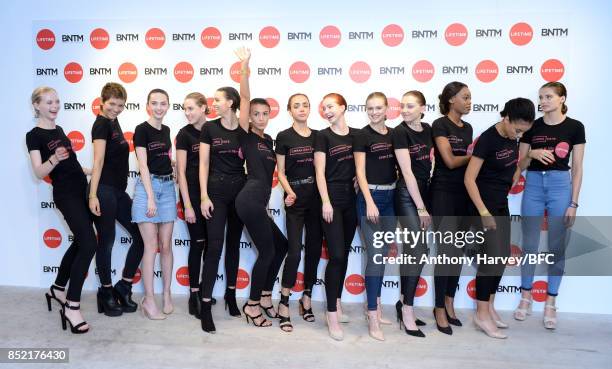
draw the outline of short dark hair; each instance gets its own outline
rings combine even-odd
[[[125,89],[121,84],[113,82],[107,82],[103,87],[101,91],[101,103],[105,102],[111,98],[115,98],[127,101],[127,93]]]
[[[224,93],[226,99],[231,100],[232,100],[231,110],[235,112],[239,109],[240,105],[240,95],[236,89],[232,87],[228,86],[224,87],[222,87],[217,90]]]
[[[514,121],[522,120],[530,123],[534,121],[535,117],[535,107],[532,101],[525,98],[519,97],[510,100],[506,102],[504,107],[500,114],[503,117],[508,117],[509,121],[513,122]]]
[[[250,105],[251,107],[254,105],[262,105],[267,106],[270,111],[271,109],[271,107],[269,103],[266,99],[262,98],[254,98],[250,101]]]
[[[449,100],[455,96],[464,88],[468,87],[466,84],[458,81],[454,81],[449,83],[444,87],[442,92],[439,96],[439,107],[441,115],[447,115],[450,111],[450,104]]]

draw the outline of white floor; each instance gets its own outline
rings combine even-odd
[[[502,316],[512,326],[507,331],[510,337],[506,340],[494,340],[475,330],[471,322],[471,311],[458,311],[459,318],[465,323],[463,327],[455,328],[451,337],[437,331],[430,311],[419,310],[418,315],[428,323],[423,330],[427,338],[409,337],[395,325],[384,327],[386,342],[373,341],[368,335],[361,304],[343,305],[352,321],[345,325],[345,340],[337,343],[327,336],[322,304],[315,304],[316,323],[307,323],[297,314],[297,303],[291,306],[294,332],[290,334],[280,331],[277,321],[271,328],[257,328],[246,324],[244,319],[231,318],[223,311],[222,300],[213,309],[218,334],[211,335],[201,331],[199,321],[187,314],[187,296],[175,296],[176,311],[164,321],[149,321],[138,312],[111,319],[96,312],[94,293],[84,293],[82,300],[82,309],[92,328],[88,334],[78,336],[61,330],[57,304],[53,305],[53,312],[47,312],[43,289],[8,287],[2,286],[0,290],[1,309],[0,314],[0,347],[69,347],[71,364],[36,364],[36,368],[136,368],[140,369],[169,368],[266,368],[274,369],[299,368],[319,369],[326,368],[445,368],[612,368],[612,315],[559,314],[559,326],[555,333],[542,328],[541,313],[537,313],[524,322],[513,321],[510,312],[502,312]],[[394,321],[394,306],[385,306],[385,316]],[[18,364],[0,364],[0,368],[9,367],[25,367]]]

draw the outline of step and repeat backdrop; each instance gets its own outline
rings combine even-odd
[[[347,121],[354,128],[366,126],[365,99],[371,91],[383,91],[389,98],[388,125],[393,127],[401,122],[399,102],[403,93],[413,89],[421,90],[428,100],[425,121],[430,122],[439,117],[437,97],[446,83],[456,80],[466,83],[472,92],[473,110],[464,119],[474,126],[475,136],[497,121],[506,100],[520,96],[532,99],[537,104],[538,87],[548,81],[563,81],[572,95],[570,49],[572,33],[568,15],[482,15],[457,18],[429,15],[411,23],[387,22],[367,16],[331,23],[312,18],[291,17],[262,19],[224,18],[215,23],[192,20],[124,21],[36,21],[32,29],[32,87],[48,85],[58,90],[62,108],[57,122],[68,135],[82,165],[91,168],[92,158],[91,127],[99,110],[99,92],[107,81],[121,82],[129,92],[126,107],[119,120],[132,149],[133,128],[148,118],[146,110],[146,94],[155,87],[169,91],[171,107],[164,121],[171,129],[172,139],[186,123],[182,109],[183,98],[192,91],[203,92],[211,102],[215,89],[228,85],[238,88],[239,66],[232,50],[243,45],[251,48],[251,96],[266,98],[273,108],[267,132],[273,137],[292,123],[285,108],[289,95],[298,92],[307,94],[312,104],[309,125],[317,130],[327,127],[317,108],[326,92],[339,92],[348,100]],[[31,230],[39,234],[41,252],[40,283],[42,288],[53,282],[62,256],[73,237],[52,200],[52,189],[48,179],[38,184],[39,228]],[[187,256],[191,241],[178,203],[179,217],[175,224],[172,242],[174,252],[173,293],[189,293]],[[357,234],[352,244],[343,300],[353,302],[364,301],[365,288],[362,276],[364,249]],[[242,235],[238,290],[240,296],[248,296],[251,269],[256,255],[255,247],[246,231]],[[119,280],[131,237],[119,225],[112,258],[113,280]],[[502,280],[497,301],[501,309],[513,309],[519,298],[519,277],[509,276]],[[275,178],[269,213],[281,229],[285,231],[282,189]],[[463,307],[473,307],[475,294],[473,276],[463,276],[460,282],[456,305]],[[433,305],[433,278],[423,275],[418,287],[416,305],[427,306]],[[399,277],[389,276],[384,279],[382,298],[384,303],[394,303],[399,296]],[[327,259],[325,246],[322,252],[317,284],[313,292],[313,299],[324,300],[324,275]],[[509,194],[511,213],[519,215],[524,179]],[[535,301],[543,301],[546,293],[546,278],[537,277],[534,287]],[[131,154],[128,193],[133,194],[134,182],[138,175],[135,154]],[[100,284],[93,261],[84,288],[92,290]],[[214,294],[222,296],[225,286],[225,269],[221,262]],[[292,298],[298,298],[303,290],[301,267]],[[161,291],[161,272],[158,262],[155,275],[157,291]],[[520,240],[513,240],[513,253],[520,253]],[[139,270],[134,291],[142,291]],[[572,113],[571,97],[568,104]]]

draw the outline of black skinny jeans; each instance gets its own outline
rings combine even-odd
[[[416,205],[402,180],[397,186],[395,192],[395,210],[399,220],[401,227],[413,232],[417,232],[422,231]],[[403,296],[403,303],[409,306],[413,306],[415,294],[424,264],[402,264],[400,267],[401,292]],[[403,245],[402,252],[405,255],[409,255],[420,261],[422,256],[428,254],[428,247],[427,243],[418,242],[416,245]],[[427,209],[429,209],[428,203],[429,197],[429,185],[427,181],[417,181],[421,197],[425,204]]]
[[[312,290],[317,278],[317,270],[321,255],[322,245],[322,239],[321,212],[320,205],[321,201],[315,183],[309,183],[292,186],[297,197],[295,203],[289,207],[285,207],[286,217],[286,225],[288,244],[288,250],[283,271],[282,280],[282,287],[287,288],[292,288],[296,282],[297,273],[301,258],[301,254],[303,235],[303,231],[305,228],[305,240],[304,247],[305,251],[304,274],[304,290]]]
[[[112,250],[115,240],[115,221],[119,222],[130,235],[132,239],[132,243],[127,254],[122,274],[122,278],[133,279],[142,258],[144,249],[143,241],[140,233],[137,224],[132,222],[131,215],[132,200],[127,193],[109,185],[98,184],[97,195],[100,205],[101,216],[92,216],[98,233],[98,246],[96,252],[96,262],[100,283],[107,286],[112,284],[111,269]]]
[[[263,290],[270,291],[272,290],[281,265],[288,248],[287,240],[280,230],[269,216],[266,208],[270,197],[270,186],[256,180],[249,180],[236,198],[236,209],[257,249],[258,254],[251,273],[251,285],[249,298],[254,301],[259,301]]]
[[[434,229],[441,232],[448,232],[467,231],[470,226],[470,219],[469,215],[473,214],[471,201],[465,189],[459,189],[455,191],[446,191],[433,188],[431,195],[431,199]],[[446,265],[436,264],[434,269],[435,305],[438,308],[445,308],[445,296],[454,298],[457,289],[462,266],[461,264],[455,265]],[[458,257],[462,256],[464,252],[464,248],[459,248],[452,244],[441,244],[437,245],[437,254],[441,255],[445,254],[449,257]]]
[[[206,224],[206,219],[202,216],[201,207],[196,204],[200,204],[200,190],[199,186],[188,186],[189,197],[195,214],[195,223],[186,222],[190,238],[190,249],[188,255],[189,285],[192,290],[200,287],[200,270],[206,254],[207,231]],[[184,210],[185,208],[183,200],[181,195],[181,202]]]
[[[496,223],[496,230],[489,230],[485,232],[485,243],[479,247],[479,253],[484,254],[488,257],[510,257],[511,227],[509,215],[510,215],[508,207],[492,204],[485,203],[485,205],[494,218]],[[476,277],[476,297],[478,301],[489,301],[491,295],[496,293],[504,272],[505,264],[500,263],[494,264],[484,264],[478,265],[478,269]]]
[[[323,230],[327,243],[329,259],[325,272],[325,279],[327,306],[327,311],[334,312],[337,310],[337,299],[341,297],[346,272],[348,263],[348,258],[351,244],[354,237],[357,224],[356,199],[356,195],[352,181],[347,183],[327,183],[327,187],[330,200],[333,210],[333,218],[331,224],[322,219]]]
[[[53,196],[56,206],[64,217],[66,222],[74,236],[74,240],[62,258],[55,282],[57,286],[65,286],[70,281],[67,292],[67,299],[76,302],[80,302],[82,289],[87,273],[90,264],[96,251],[97,242],[92,223],[91,214],[88,208],[86,190],[85,185],[82,190],[64,194],[59,194],[54,191]]]
[[[210,176],[208,182],[208,194],[214,206],[211,219],[206,219],[206,226],[208,237],[208,248],[202,271],[202,298],[212,299],[212,293],[216,280],[220,259],[225,239],[225,264],[227,287],[235,287],[239,265],[240,247],[240,241],[243,225],[235,209],[235,201],[236,197],[245,184],[245,175],[230,176],[222,175]]]

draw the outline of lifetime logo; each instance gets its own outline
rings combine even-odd
[[[446,28],[445,33],[445,39],[449,45],[454,46],[459,46],[465,43],[468,37],[468,30],[463,24],[459,23],[453,23]]]
[[[194,75],[194,70],[191,64],[185,61],[181,62],[180,62],[175,66],[174,71],[174,75],[177,81],[181,82],[182,83],[186,83],[190,81],[193,77]]]
[[[36,42],[39,48],[43,50],[48,50],[52,48],[54,46],[55,42],[55,36],[53,32],[49,29],[41,29],[37,34],[36,38]]]
[[[392,97],[388,98],[388,106],[386,114],[387,119],[394,119],[398,118],[401,112],[400,101],[395,98]]]
[[[401,26],[394,24],[390,24],[383,29],[381,33],[381,37],[383,42],[386,46],[393,47],[397,46],[401,44],[404,38],[404,32]]]
[[[532,40],[533,36],[533,29],[529,24],[524,22],[520,22],[513,25],[510,30],[509,35],[510,39],[512,43],[518,46],[523,46],[527,44]]]
[[[435,69],[432,63],[426,60],[420,60],[413,65],[412,70],[412,75],[415,80],[422,83],[430,81],[433,77],[435,73]]]
[[[84,35],[80,34],[62,34],[62,42],[65,43],[80,43],[84,42]]]
[[[320,259],[328,260],[329,258],[327,243],[326,239],[323,239],[322,243],[321,254]]]
[[[499,73],[499,69],[497,65],[494,61],[490,60],[483,60],[476,66],[475,70],[475,74],[478,80],[485,83],[489,83],[495,80]]]
[[[49,229],[44,232],[43,237],[43,241],[47,247],[51,248],[55,248],[59,247],[62,241],[62,237],[59,231],[55,229]]]
[[[224,68],[222,67],[204,67],[200,68],[200,75],[213,76],[220,76],[224,74]]]
[[[369,80],[371,73],[371,69],[369,65],[365,62],[361,61],[357,61],[350,66],[349,75],[352,80],[357,83],[363,83]]]
[[[165,33],[159,28],[151,28],[146,32],[145,37],[145,42],[149,48],[154,49],[160,49],[164,45],[166,40]]]
[[[237,62],[233,63],[230,68],[230,76],[233,81],[237,83],[239,83],[241,78],[241,73],[240,75],[241,67],[241,62]],[[250,75],[250,68],[247,73]]]
[[[134,147],[133,138],[134,133],[129,131],[125,132],[124,133],[124,138],[128,144],[129,146],[129,151],[132,152],[134,151]],[[133,173],[137,174],[132,177],[133,178],[138,177],[139,175],[138,171]],[[128,177],[130,177],[131,176],[133,171],[128,173]]]
[[[274,48],[279,44],[280,40],[280,33],[277,28],[271,26],[267,26],[262,29],[259,34],[259,40],[262,46],[266,48]]]
[[[304,274],[301,272],[297,272],[296,279],[296,281],[293,287],[292,288],[292,292],[301,292],[303,291],[305,287],[304,282]]]
[[[96,97],[93,101],[91,106],[92,112],[95,115],[93,116],[98,116],[100,112],[101,101],[100,97]]]
[[[183,286],[188,286],[190,285],[189,280],[189,273],[188,266],[183,266],[178,268],[175,274],[175,277],[178,283]]]
[[[207,27],[202,31],[201,36],[201,41],[204,47],[212,49],[218,47],[222,40],[221,32],[215,27]]]
[[[72,131],[68,133],[67,137],[70,139],[72,147],[74,151],[79,151],[83,148],[85,144],[85,140],[83,135],[81,132],[77,131]]]
[[[335,47],[340,43],[341,39],[341,33],[338,27],[332,25],[328,25],[321,29],[319,35],[319,39],[322,45],[327,48],[331,48]]]
[[[215,109],[210,109],[210,113],[207,116],[207,118],[212,119],[216,118],[217,116]],[[212,107],[214,102],[214,98],[210,97],[208,98],[207,99],[207,106]]]
[[[243,289],[247,287],[250,283],[250,278],[249,273],[244,270],[244,269],[240,268],[238,271],[237,275],[236,286],[237,289]]]
[[[79,64],[75,62],[70,62],[65,66],[64,71],[64,76],[68,82],[73,83],[77,83],[82,79],[83,75],[83,70],[80,64]]]
[[[105,29],[100,28],[96,28],[91,32],[90,37],[90,42],[91,46],[98,50],[103,49],[107,47],[110,41],[110,37],[108,33]]]
[[[119,66],[117,74],[122,82],[126,83],[130,83],[136,80],[138,73],[137,67],[132,63],[130,62],[125,62]]]
[[[359,274],[353,274],[348,276],[345,280],[344,285],[348,292],[354,295],[358,295],[364,292],[365,288],[365,281],[363,277]]]
[[[277,115],[278,116],[280,110],[279,103],[273,98],[270,97],[266,99],[266,100],[270,106],[270,119],[274,119]]]
[[[509,193],[515,195],[520,193],[524,191],[525,183],[525,177],[522,175],[521,174],[518,183],[515,185],[510,189]]]
[[[556,59],[549,59],[542,64],[540,71],[542,78],[548,82],[554,82],[559,80],[563,77],[564,73],[564,66],[562,62]]]
[[[309,79],[310,74],[310,70],[309,65],[302,61],[298,61],[290,65],[289,71],[289,76],[292,81],[296,83],[302,83]]]

